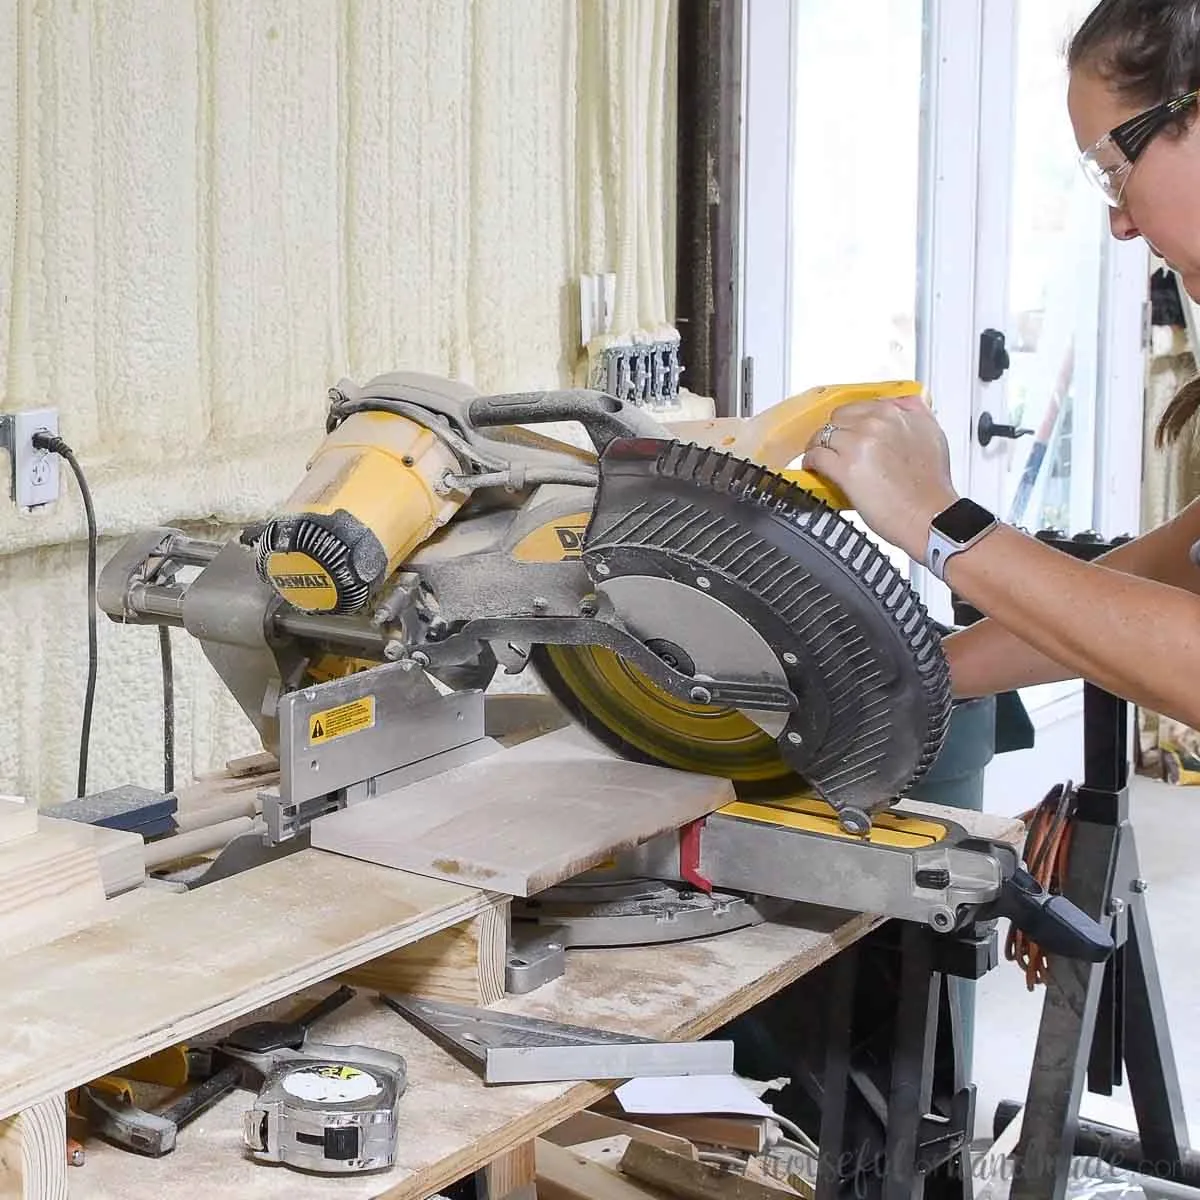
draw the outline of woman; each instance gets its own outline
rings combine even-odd
[[[840,487],[868,525],[881,537],[933,568],[953,590],[990,618],[945,639],[956,698],[974,697],[1038,683],[1082,677],[1147,709],[1200,728],[1200,569],[1189,556],[1200,537],[1200,500],[1192,504],[1174,520],[1092,564],[1080,563],[1005,525],[988,526],[953,490],[946,439],[925,404],[915,400],[869,402],[841,407],[809,446],[804,464]],[[1200,300],[1200,0],[1101,0],[1069,45],[1068,109],[1085,168],[1111,207],[1111,231],[1119,239],[1142,238],[1177,271],[1190,297]],[[1194,381],[1171,402],[1159,438],[1176,434],[1200,405],[1200,381]]]

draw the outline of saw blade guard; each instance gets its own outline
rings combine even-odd
[[[680,671],[740,661],[758,683],[774,671],[797,698],[787,717],[692,707],[669,696],[676,715],[665,722],[662,698],[629,667],[605,659],[601,650],[557,648],[546,656],[596,732],[639,756],[686,769],[720,771],[723,764],[739,764],[730,777],[795,786],[797,775],[853,824],[892,803],[928,772],[941,750],[950,716],[949,674],[938,630],[905,579],[869,538],[815,496],[760,466],[709,448],[673,441],[633,438],[613,442],[602,457],[599,490],[581,554],[599,594],[611,593],[615,611],[633,634],[644,628],[662,641]],[[660,637],[674,625],[687,645]],[[608,683],[617,685],[606,701],[597,695]],[[638,705],[644,701],[650,720],[641,722]]]

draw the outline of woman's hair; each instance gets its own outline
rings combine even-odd
[[[1083,22],[1068,46],[1068,67],[1073,70],[1082,66],[1099,74],[1121,97],[1148,107],[1200,87],[1200,0],[1101,0]]]
[[[1200,0],[1100,0],[1074,35],[1068,49],[1068,65],[1071,71],[1081,67],[1097,74],[1119,95],[1134,104],[1149,107],[1200,87]],[[1200,377],[1185,385],[1168,405],[1157,427],[1155,440],[1158,448],[1176,440],[1200,407]],[[1177,121],[1174,132],[1182,132],[1200,107],[1195,105]]]

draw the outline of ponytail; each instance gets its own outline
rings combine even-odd
[[[1200,409],[1200,376],[1182,387],[1169,403],[1158,423],[1155,434],[1155,447],[1161,449],[1177,441],[1186,427]]]

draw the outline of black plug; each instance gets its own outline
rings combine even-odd
[[[32,444],[35,449],[47,451],[67,459],[74,457],[71,447],[60,437],[47,431],[43,430],[35,433],[32,438]]]

